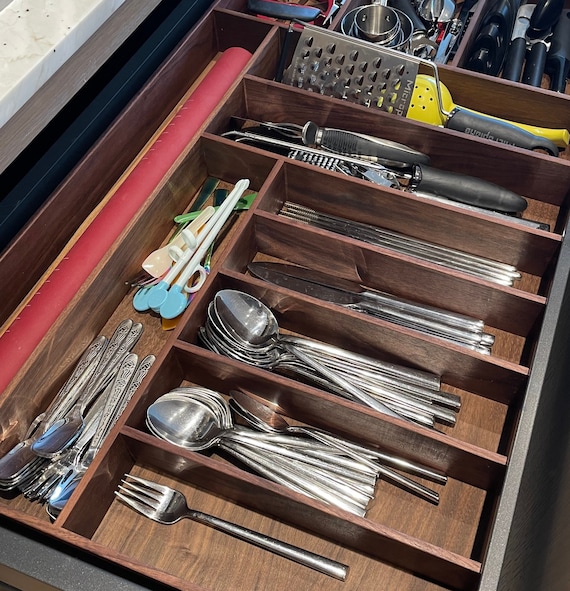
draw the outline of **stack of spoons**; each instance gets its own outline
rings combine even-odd
[[[310,431],[283,433],[259,432],[233,423],[232,409],[242,416],[247,416],[247,411],[234,399],[227,400],[218,392],[200,387],[181,387],[173,390],[158,398],[147,410],[146,426],[152,434],[173,444],[194,451],[202,451],[214,447],[218,447],[258,474],[300,493],[363,517],[375,491],[376,479],[381,475],[413,493],[434,503],[440,501],[437,493],[387,467],[375,463],[348,442],[326,434],[309,436]],[[435,480],[443,484],[445,477],[433,472]]]
[[[21,441],[0,458],[0,491],[17,489],[30,499],[42,502],[51,501],[51,495],[60,484],[57,498],[59,505],[47,509],[51,516],[55,517],[71,493],[154,361],[154,356],[150,355],[139,362],[138,356],[131,352],[143,332],[142,324],[126,319],[119,324],[110,338],[100,335],[88,346],[75,366],[69,378],[56,395],[46,410],[34,419]]]
[[[360,355],[326,343],[296,336],[280,334],[277,321],[269,308],[256,298],[244,292],[226,289],[218,292],[209,306],[207,318],[199,333],[202,343],[209,349],[219,354],[268,370],[274,370],[305,379],[328,391],[365,405],[385,415],[398,418],[431,428],[438,422],[454,426],[461,403],[459,397],[441,390],[440,380],[437,375]]]

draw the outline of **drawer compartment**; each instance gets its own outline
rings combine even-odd
[[[272,80],[287,31],[283,25],[245,14],[243,4],[224,2],[213,8],[165,67],[170,76],[183,75],[190,54],[196,57],[196,70],[207,67],[225,47],[243,46],[253,53],[246,72],[224,96],[59,317],[0,400],[0,456],[11,450],[59,390],[85,347],[99,334],[109,335],[125,317],[144,324],[145,331],[135,350],[158,358],[58,517],[52,521],[42,505],[12,491],[0,493],[0,514],[162,584],[179,589],[283,589],[301,578],[306,589],[372,589],[381,577],[385,589],[473,591],[480,586],[517,439],[543,331],[557,277],[566,223],[570,166],[566,160],[497,144],[287,86]],[[431,504],[379,478],[365,517],[356,516],[261,476],[216,447],[198,453],[152,436],[144,419],[149,405],[174,388],[195,386],[213,389],[227,398],[240,389],[282,413],[291,423],[313,426],[446,474],[446,485],[424,481],[441,495],[439,505]],[[200,335],[215,294],[228,288],[255,296],[273,311],[283,334],[321,341],[380,362],[396,364],[437,376],[443,393],[461,398],[455,425],[439,423],[432,429],[370,409],[316,382],[260,367],[209,350]],[[430,156],[433,167],[481,178],[523,195],[529,203],[521,218],[465,208],[454,201],[436,201],[414,192],[379,185],[301,162],[263,146],[237,142],[228,134],[240,120],[316,125],[370,134],[405,144]],[[169,242],[175,216],[192,209],[202,186],[210,176],[230,191],[239,179],[249,178],[249,192],[258,193],[250,208],[234,216],[231,227],[216,245],[209,274],[183,314],[167,327],[156,312],[136,312],[132,305],[142,261],[154,249]],[[495,342],[489,354],[253,276],[248,267],[253,261],[297,265],[366,288],[482,320]],[[125,472],[153,479],[184,491],[191,506],[346,563],[352,569],[344,584],[189,521],[168,527],[143,518],[117,500],[114,494]],[[507,286],[410,254],[285,216],[289,202],[348,223],[358,223],[515,267],[521,277]],[[442,80],[471,89],[481,108],[498,101],[488,92],[478,94],[479,77],[442,67]],[[517,85],[504,85],[507,106],[533,94]],[[563,98],[538,123],[547,124],[553,112],[562,112]]]

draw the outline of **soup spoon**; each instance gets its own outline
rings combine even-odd
[[[392,417],[402,418],[400,414],[394,411],[345,379],[338,373],[331,370],[321,363],[312,355],[303,351],[297,346],[280,339],[278,322],[270,309],[258,299],[246,293],[234,290],[222,290],[215,295],[215,306],[220,318],[226,326],[230,328],[244,345],[250,344],[254,346],[267,345],[278,347],[293,355],[298,360],[343,389],[354,398],[372,409]]]
[[[341,482],[313,467],[308,467],[300,462],[286,457],[287,450],[275,445],[271,446],[263,442],[257,434],[234,426],[222,421],[210,404],[186,394],[169,393],[158,399],[147,409],[147,426],[154,435],[178,446],[195,451],[201,451],[217,446],[233,455],[257,472],[283,485],[351,512],[363,515],[370,496],[356,490],[345,482]],[[260,452],[259,446],[272,450],[271,455]]]

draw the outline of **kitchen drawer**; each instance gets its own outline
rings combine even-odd
[[[561,525],[528,520],[527,504],[564,486],[563,454],[540,455],[550,423],[558,428],[554,440],[561,451],[567,442],[557,401],[564,407],[565,366],[558,364],[568,346],[564,315],[568,275],[565,233],[570,173],[569,161],[499,144],[301,90],[273,81],[287,27],[248,15],[227,3],[212,8],[160,70],[166,88],[178,102],[185,93],[181,78],[189,85],[227,48],[241,46],[253,53],[247,66],[95,268],[0,398],[1,454],[10,450],[56,393],[85,347],[99,334],[109,335],[120,321],[129,317],[144,324],[144,333],[135,350],[140,354],[155,353],[157,360],[58,518],[52,522],[42,505],[13,493],[0,496],[1,516],[162,585],[183,589],[284,589],[303,580],[303,589],[376,589],[437,590],[537,589],[538,569],[523,581],[520,575],[540,561],[530,543],[518,554],[522,532],[560,535]],[[437,507],[380,480],[366,517],[357,517],[276,484],[239,467],[222,454],[187,451],[152,436],[145,425],[146,408],[162,394],[188,384],[211,388],[226,394],[240,388],[276,405],[295,421],[316,425],[447,473],[447,485],[432,485],[442,497]],[[236,288],[259,298],[274,310],[284,331],[318,339],[379,360],[399,363],[441,376],[442,389],[463,399],[456,425],[430,430],[377,412],[300,381],[218,355],[202,347],[199,334],[216,291]],[[233,117],[340,127],[401,142],[429,154],[435,167],[479,177],[522,194],[530,204],[523,217],[548,224],[550,230],[532,228],[516,221],[348,177],[226,138]],[[219,178],[228,189],[243,177],[258,194],[250,210],[241,213],[215,253],[209,278],[172,331],[163,330],[158,315],[134,311],[130,283],[148,252],[168,239],[174,215],[188,209],[208,176]],[[401,296],[479,317],[496,340],[492,355],[484,354],[257,279],[246,271],[250,261],[288,261]],[[349,564],[347,582],[337,581],[188,521],[168,528],[146,520],[119,502],[113,494],[125,472],[153,478],[185,491],[192,506]],[[503,286],[281,216],[285,202],[293,202],[321,212],[376,226],[518,267],[522,278],[512,286]],[[483,78],[449,67],[440,68],[441,80],[474,100],[469,106],[491,113],[498,102],[492,89],[478,92]],[[566,97],[545,92],[551,108],[533,114],[535,124],[563,126],[570,124]],[[493,80],[503,111],[537,101],[534,90]],[[557,478],[540,479],[550,466],[556,470]],[[558,554],[547,553],[551,565],[558,566]],[[541,506],[535,518],[553,515]],[[126,112],[123,125],[129,125],[135,113]],[[150,87],[158,94],[161,76]],[[77,181],[77,194],[86,189]]]

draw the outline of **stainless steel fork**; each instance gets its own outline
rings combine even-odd
[[[249,529],[202,512],[189,508],[185,497],[181,492],[166,486],[128,474],[127,473],[115,493],[118,498],[130,507],[145,516],[160,523],[170,525],[179,521],[183,518],[188,518],[228,534],[342,581],[346,579],[349,567],[341,563]]]

